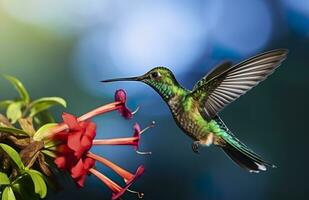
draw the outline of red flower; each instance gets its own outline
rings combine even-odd
[[[62,114],[63,122],[47,131],[44,137],[56,142],[57,148],[51,145],[49,150],[56,150],[57,156],[54,161],[59,169],[68,171],[79,188],[84,186],[85,179],[88,174],[92,174],[99,178],[102,182],[110,188],[113,192],[112,199],[117,199],[127,191],[138,194],[139,198],[143,196],[143,194],[128,189],[136,179],[140,177],[144,171],[144,167],[140,165],[134,175],[108,160],[100,156],[91,153],[90,150],[93,144],[106,144],[133,145],[137,152],[138,152],[140,136],[144,131],[153,126],[153,124],[142,130],[140,128],[138,124],[134,124],[134,133],[133,137],[101,140],[94,140],[96,133],[96,125],[91,120],[94,116],[114,110],[118,110],[124,118],[130,118],[134,114],[125,106],[126,96],[124,90],[118,90],[115,95],[116,99],[116,102],[95,109],[78,118],[70,114],[66,113]],[[114,182],[98,171],[94,167],[96,162],[99,162],[110,168],[123,178],[125,184],[123,187]]]
[[[122,138],[104,139],[97,139],[93,141],[93,145],[132,145],[138,154],[151,154],[151,152],[141,152],[139,151],[139,147],[140,137],[142,133],[143,133],[150,128],[154,127],[155,122],[153,121],[149,126],[142,130],[141,129],[138,123],[135,123],[134,127],[133,125],[134,132],[132,137]]]
[[[133,174],[116,165],[110,161],[104,158],[91,153],[89,153],[88,156],[100,162],[110,168],[123,178],[126,184],[123,188],[111,180],[101,173],[94,169],[91,169],[90,172],[91,173],[96,176],[106,185],[113,191],[112,200],[117,199],[121,196],[127,191],[138,194],[139,198],[143,198],[143,193],[136,192],[128,189],[134,182],[137,179],[142,175],[144,171],[144,167],[140,165],[135,173],[136,174]]]
[[[98,115],[102,115],[103,114],[111,111],[118,110],[121,116],[122,116],[126,119],[131,119],[136,112],[138,111],[139,107],[133,112],[126,106],[126,94],[124,90],[121,89],[116,91],[115,96],[115,102],[101,106],[77,118],[77,121],[80,122],[86,121]],[[36,140],[40,140],[47,139],[51,137],[54,137],[56,133],[57,134],[63,131],[69,129],[68,124],[64,123],[63,123],[47,131],[43,134],[35,137],[34,139]]]
[[[83,122],[78,122],[76,117],[65,112],[62,116],[64,123],[69,127],[68,131],[63,131],[55,135],[55,138],[62,141],[67,144],[60,146],[62,148],[58,156],[54,161],[58,168],[65,170],[69,170],[78,187],[83,187],[86,175],[90,168],[94,167],[94,160],[85,156],[90,149],[92,145],[93,140],[96,134],[96,126],[93,122],[89,121]]]
[[[68,147],[74,151],[74,155],[78,158],[80,158],[83,153],[88,151],[91,148],[94,137],[95,139],[96,133],[96,124],[90,121],[82,122],[78,122],[76,117],[72,115],[65,113],[62,116],[62,117],[64,121],[68,126],[70,131],[72,131],[68,135],[67,143]]]

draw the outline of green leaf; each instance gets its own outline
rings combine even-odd
[[[40,130],[36,130],[38,131],[34,134],[33,139],[37,141],[40,141],[45,138],[46,134],[47,136],[51,128],[56,126],[59,124],[55,123],[49,123],[44,125],[40,128],[38,129]]]
[[[2,199],[0,200],[14,200],[16,199],[13,191],[11,187],[10,186],[6,186],[8,187],[5,187],[4,192],[3,190]]]
[[[34,184],[35,192],[36,193],[42,198],[44,198],[46,196],[47,192],[47,187],[42,174],[38,171],[30,169],[25,172],[28,173],[31,177]]]
[[[60,105],[64,107],[66,107],[66,101],[63,99],[59,97],[43,97],[45,98],[41,98],[32,102],[30,106],[30,117],[32,117],[39,113],[40,112],[46,110],[55,105]]]
[[[8,106],[6,114],[8,118],[11,122],[12,124],[16,123],[16,121],[22,117],[22,112],[23,102],[19,102],[21,101],[12,103]]]
[[[34,185],[30,175],[26,173],[24,173],[16,178],[11,184],[13,185],[11,186],[17,199],[28,200],[40,200],[39,195],[36,194],[34,190]]]
[[[17,151],[16,151],[11,147],[8,145],[1,143],[0,142],[0,147],[6,152],[11,159],[12,159],[19,169],[23,169],[25,168]]]
[[[20,118],[18,121],[21,129],[25,131],[25,132],[29,134],[30,137],[32,137],[36,131],[35,130],[33,126],[33,119],[29,117],[27,118]]]
[[[6,109],[10,104],[14,102],[15,101],[9,100],[3,100],[5,101],[0,101],[0,110],[2,108]]]
[[[7,175],[8,174],[6,174],[2,172],[0,172],[0,185],[9,185],[10,183],[10,181]]]
[[[4,127],[0,126],[0,132],[13,134],[14,135],[22,135],[20,136],[25,135],[25,136],[29,135],[28,133],[22,130],[14,128],[6,127]]]
[[[39,113],[33,117],[34,123],[36,127],[41,127],[46,124],[49,123],[55,123],[55,121],[52,115],[46,110],[44,111],[43,111]]]
[[[19,93],[22,100],[24,102],[28,104],[30,102],[30,98],[28,93],[27,91],[21,82],[16,78],[12,76],[6,75],[4,75],[5,78],[11,82]]]
[[[57,157],[57,155],[54,151],[46,150],[41,150],[41,152],[50,157],[55,158]]]

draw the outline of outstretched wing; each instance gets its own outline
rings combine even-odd
[[[224,67],[220,65],[217,69],[214,70],[200,81],[196,85],[190,95],[195,99],[201,102],[201,110],[203,114],[206,118],[210,119],[216,116],[219,111],[255,86],[273,72],[282,62],[287,56],[288,50],[282,49],[278,49],[261,54],[257,55],[231,67],[226,66]]]

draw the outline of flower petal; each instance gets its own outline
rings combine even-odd
[[[96,124],[93,122],[89,122],[87,125],[86,130],[84,134],[84,136],[88,136],[92,141],[95,137],[96,135]]]
[[[80,188],[84,187],[84,183],[86,178],[86,174],[83,175],[76,180],[74,181],[76,181],[76,185]]]
[[[131,119],[133,117],[133,113],[132,112],[126,105],[126,92],[124,90],[120,89],[115,92],[115,101],[120,101],[122,104],[120,108],[118,110],[119,114],[125,118],[126,119]]]
[[[92,139],[87,136],[83,136],[80,142],[81,146],[81,147],[83,150],[83,152],[82,153],[89,150],[91,148],[92,144]]]
[[[121,107],[118,111],[120,114],[122,116],[126,119],[128,120],[133,118],[133,115],[131,110],[124,104],[123,103],[122,109]]]
[[[113,193],[112,196],[112,200],[115,200],[120,198],[128,189],[144,172],[145,170],[143,166],[139,166],[134,176],[129,180],[125,180],[126,184],[127,185],[123,188],[117,193]],[[138,192],[137,194],[139,194]]]
[[[71,170],[71,175],[73,179],[74,177],[74,179],[79,177],[83,175],[84,173],[85,175],[84,164],[81,158],[77,163]]]
[[[57,147],[57,151],[63,154],[67,154],[72,152],[72,150],[66,145],[68,144],[62,144]]]
[[[80,128],[80,127],[78,123],[77,118],[75,116],[68,113],[65,113],[65,111],[62,115],[62,116],[64,123],[68,125],[69,127],[69,129],[74,130],[79,130]]]
[[[125,180],[126,184],[129,185],[130,185],[135,181],[143,174],[145,170],[144,166],[140,165],[142,166],[139,166],[134,175],[131,179],[127,180]]]
[[[61,156],[57,157],[54,161],[54,162],[59,169],[65,169],[66,165],[67,161],[66,163],[66,158],[64,156]]]
[[[53,135],[52,138],[54,140],[66,141],[68,137],[68,133],[66,131],[62,131],[60,132],[59,132]]]
[[[133,136],[135,137],[139,137],[140,135],[141,129],[138,123],[135,123],[133,127],[134,131],[134,135]]]
[[[81,147],[81,141],[82,131],[76,131],[68,133],[69,135],[68,134],[68,139],[67,143],[68,147],[74,151],[79,151]]]
[[[95,162],[95,160],[91,158],[87,157],[86,159],[85,157],[84,164],[84,169],[88,170],[87,171],[94,166]]]
[[[126,101],[126,92],[122,89],[120,89],[116,91],[115,94],[115,101],[119,101],[123,103],[127,102]]]

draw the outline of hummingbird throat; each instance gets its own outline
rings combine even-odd
[[[169,101],[172,98],[176,96],[179,96],[184,95],[188,92],[186,90],[177,84],[170,84],[159,82],[154,81],[150,80],[148,84],[156,90],[165,101]]]

